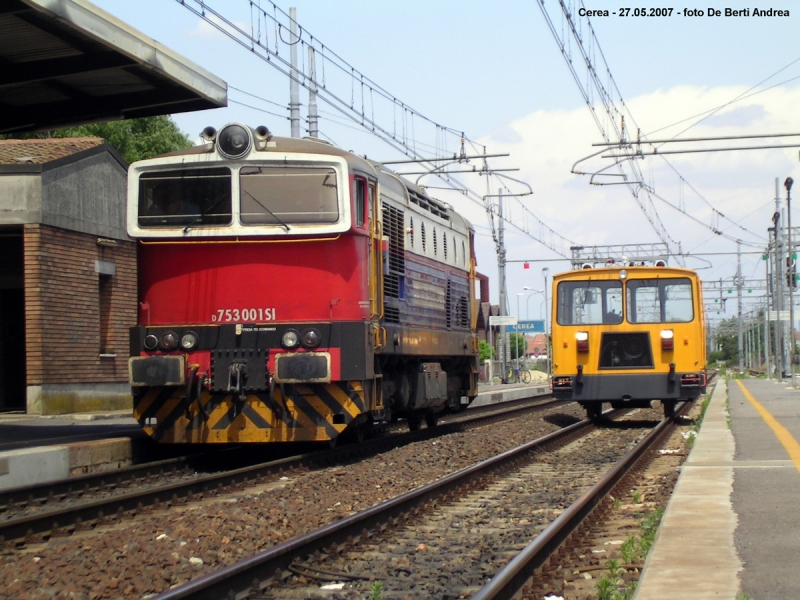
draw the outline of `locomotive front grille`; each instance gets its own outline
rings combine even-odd
[[[644,368],[653,368],[654,366],[649,334],[645,332],[638,332],[634,333],[602,333],[599,363],[599,369],[621,369]]]

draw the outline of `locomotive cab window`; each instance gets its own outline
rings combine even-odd
[[[667,279],[628,280],[627,285],[627,309],[628,321],[632,323],[683,323],[691,322],[694,318],[692,287],[691,281],[687,278],[671,278]]]
[[[355,223],[356,227],[363,228],[365,224],[365,181],[357,177],[353,181],[353,191],[354,201]]]
[[[240,170],[241,214],[242,223],[248,225],[276,225],[318,223],[336,223],[339,218],[337,176],[335,170],[331,168],[261,166],[263,167],[244,167]]]
[[[139,180],[138,222],[140,227],[150,228],[183,226],[224,225],[231,223],[231,171],[227,168],[210,168],[206,169],[188,169],[143,173]]]
[[[558,284],[557,323],[561,325],[618,324],[623,320],[622,284],[618,281],[593,281],[565,281]]]

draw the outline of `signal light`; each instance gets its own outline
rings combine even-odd
[[[588,332],[576,332],[575,336],[576,338],[576,343],[577,351],[583,353],[589,353],[589,339]]]
[[[662,330],[660,333],[662,351],[672,351],[674,348],[674,330]]]

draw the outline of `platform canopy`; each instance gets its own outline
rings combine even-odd
[[[227,83],[85,0],[0,0],[0,134],[56,128],[101,121],[169,114],[227,106]]]

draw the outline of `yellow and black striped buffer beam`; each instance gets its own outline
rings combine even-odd
[[[364,387],[361,381],[343,381],[323,384],[299,384],[276,387],[272,396],[267,393],[249,393],[243,401],[233,394],[214,394],[204,391],[199,401],[187,402],[184,388],[166,387],[143,390],[135,399],[134,415],[147,434],[161,443],[254,443],[308,441],[326,441],[336,438],[354,419],[368,410]]]

